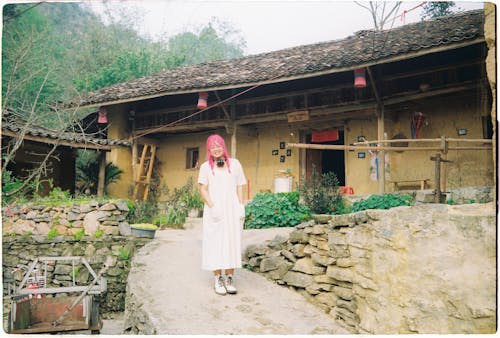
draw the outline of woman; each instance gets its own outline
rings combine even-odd
[[[229,158],[223,138],[215,134],[208,137],[206,143],[207,161],[202,164],[200,168],[198,180],[201,195],[205,203],[203,218],[202,269],[213,271],[214,277],[214,288],[216,293],[221,295],[237,293],[234,283],[233,273],[235,268],[241,268],[241,235],[245,213],[243,202],[243,187],[247,183],[241,164],[237,159]],[[224,269],[225,276],[221,275]]]

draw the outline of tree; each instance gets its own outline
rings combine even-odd
[[[394,21],[394,17],[396,16],[399,9],[403,1],[398,1],[394,3],[383,1],[369,1],[368,6],[364,1],[363,3],[356,1],[355,2],[357,5],[368,10],[372,17],[374,25],[375,30],[379,31],[383,30],[385,25],[390,22],[391,28]]]
[[[423,13],[421,16],[422,20],[435,18],[452,14],[454,12],[451,10],[456,4],[452,1],[440,1],[436,2],[427,2],[423,7]]]

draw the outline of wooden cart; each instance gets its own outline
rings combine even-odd
[[[89,330],[94,334],[99,333],[103,325],[99,313],[99,305],[94,296],[106,291],[107,287],[105,278],[101,276],[109,266],[105,266],[97,275],[84,257],[65,256],[67,257],[43,257],[35,259],[30,265],[24,277],[11,298],[11,307],[9,315],[7,332],[14,334],[24,334],[84,330]],[[82,263],[88,270],[93,279],[89,285],[76,285],[74,273],[72,286],[50,288],[46,287],[47,273],[47,266],[54,265],[59,261],[71,261],[72,265]]]

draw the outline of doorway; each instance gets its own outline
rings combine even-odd
[[[321,174],[329,172],[333,172],[337,176],[340,187],[345,185],[345,150],[333,150],[311,149],[306,149],[306,177],[309,178],[313,172],[313,168]],[[312,142],[312,133],[306,134],[306,143],[311,144],[336,145],[344,145],[344,130],[338,130],[338,139],[334,141]]]

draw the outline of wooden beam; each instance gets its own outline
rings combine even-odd
[[[395,147],[385,146],[379,147],[361,146],[339,145],[308,144],[302,143],[287,143],[286,146],[289,147],[305,149],[335,150],[368,150],[377,151],[381,150],[390,151],[434,151],[438,150],[439,152],[442,148],[440,146],[424,147]],[[448,150],[489,150],[493,148],[490,146],[476,147],[472,146],[470,147],[449,147]]]
[[[75,148],[88,149],[92,149],[105,151],[109,151],[115,148],[119,147],[119,145],[102,145],[93,143],[89,143],[73,142],[64,140],[56,139],[45,137],[39,137],[26,134],[23,136],[23,140],[27,140],[40,143],[51,144],[59,146],[66,146]],[[2,136],[8,136],[17,138],[21,136],[19,133],[8,130],[2,130]]]

